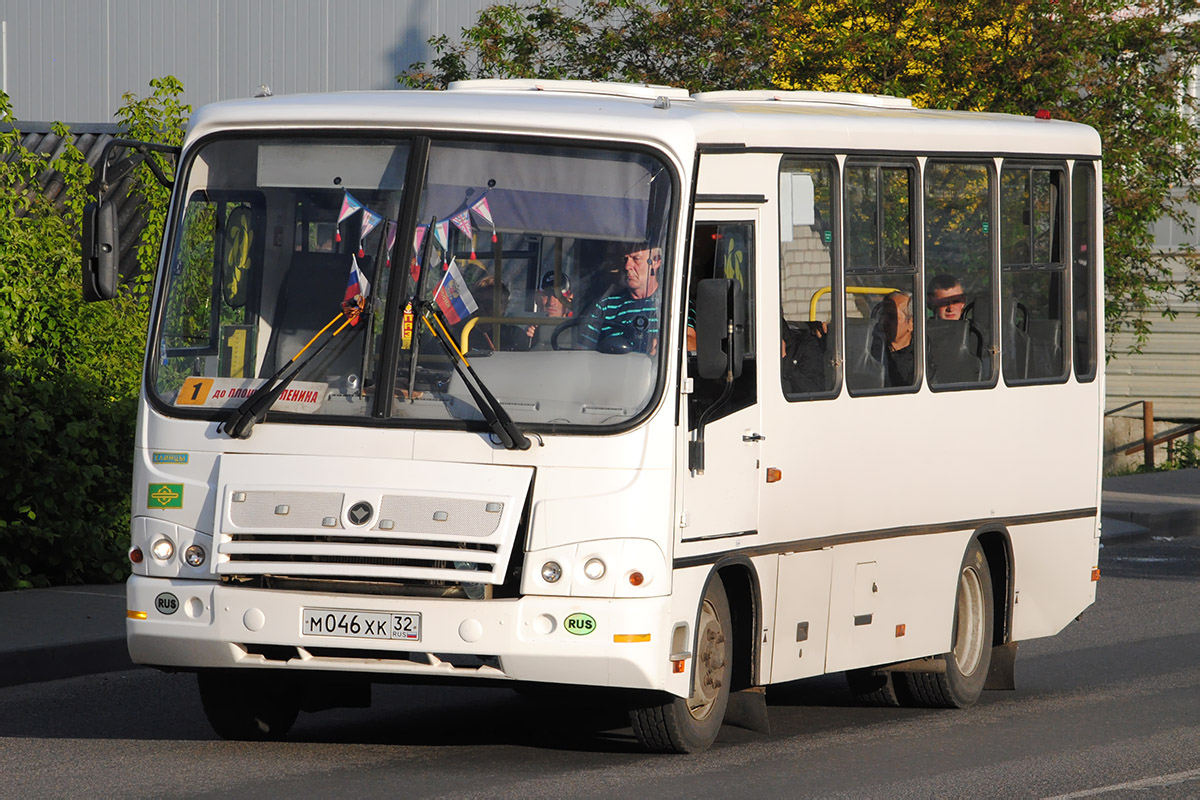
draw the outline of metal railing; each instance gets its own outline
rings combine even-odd
[[[1168,461],[1174,460],[1174,444],[1175,440],[1200,430],[1200,424],[1190,424],[1155,437],[1154,430],[1153,401],[1145,400],[1131,402],[1104,412],[1105,417],[1138,405],[1142,405],[1143,429],[1143,436],[1141,444],[1134,445],[1123,451],[1125,455],[1134,455],[1139,449],[1143,451],[1146,468],[1153,469],[1155,465],[1154,448],[1161,444],[1167,444],[1167,457]]]

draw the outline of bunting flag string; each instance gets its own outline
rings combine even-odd
[[[451,259],[449,238],[451,224],[469,240],[472,260],[476,259],[476,228],[471,219],[472,212],[491,228],[491,240],[494,245],[498,240],[498,235],[486,192],[472,203],[466,203],[456,212],[447,219],[443,219],[434,227],[434,238],[442,253],[442,266],[446,269]],[[340,225],[355,214],[361,212],[358,257],[363,258],[365,254],[362,244],[368,235],[381,223],[385,223],[386,257],[389,266],[398,231],[398,221],[388,219],[366,206],[345,189],[343,200],[338,216],[334,239],[337,243],[342,241]],[[415,275],[418,268],[422,242],[429,229],[429,224],[416,226],[413,242],[414,255],[410,267]]]

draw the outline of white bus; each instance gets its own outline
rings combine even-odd
[[[464,81],[443,92],[395,91],[267,98],[211,104],[195,113],[182,149],[156,289],[137,432],[127,633],[134,662],[196,673],[205,712],[222,737],[282,737],[302,710],[367,703],[372,680],[607,687],[629,707],[634,733],[651,750],[701,752],[729,714],[765,714],[764,686],[839,671],[864,702],[964,707],[986,688],[1012,688],[1017,642],[1055,634],[1093,602],[1098,571],[1102,380],[1100,140],[1092,128],[1046,118],[920,110],[895,97],[772,91],[689,94],[676,88],[557,81]],[[98,299],[116,292],[117,227],[110,203],[101,202],[85,250],[85,291]]]

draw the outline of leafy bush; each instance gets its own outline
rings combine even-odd
[[[0,92],[0,120],[13,126],[0,134],[0,590],[69,583],[115,581],[126,576],[133,442],[153,261],[148,255],[141,263],[151,265],[124,295],[109,303],[83,303],[80,284],[79,228],[91,171],[80,152],[70,143],[54,158],[24,149],[8,97]],[[152,82],[155,94],[148,101],[127,97],[123,121],[138,134],[167,131],[159,140],[181,137],[184,110],[176,100],[183,87],[174,79]],[[49,168],[58,172],[64,184],[61,211],[38,190],[37,176]],[[148,246],[156,250],[167,197],[147,193],[147,216],[159,221]],[[56,124],[53,132],[71,142],[69,130]]]

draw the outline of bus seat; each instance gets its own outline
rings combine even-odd
[[[1030,319],[1028,325],[1028,337],[1030,345],[1030,359],[1027,377],[1033,379],[1052,378],[1062,375],[1063,362],[1061,324],[1060,320],[1046,319]]]
[[[1007,314],[1001,325],[1002,331],[1003,366],[1006,379],[1023,380],[1027,377],[1030,358],[1030,345],[1029,336],[1017,322],[1018,306],[1014,299],[1010,298],[1004,304]]]
[[[340,311],[350,270],[349,254],[316,253],[296,253],[281,286],[269,344],[260,373],[260,377],[269,377],[292,358]],[[343,376],[360,371],[361,367],[356,356],[344,346],[330,345],[328,349],[303,371],[299,380],[323,380],[327,374]],[[371,257],[358,260],[360,268],[370,278]],[[347,327],[337,338],[347,335],[352,329]]]
[[[928,369],[930,383],[944,384],[977,382],[983,378],[983,365],[981,360],[973,351],[977,344],[967,320],[944,320],[936,317],[927,321],[926,329]]]
[[[845,322],[846,336],[846,381],[849,388],[857,390],[881,389],[885,387],[886,375],[885,346],[875,320],[862,318],[847,318]]]

